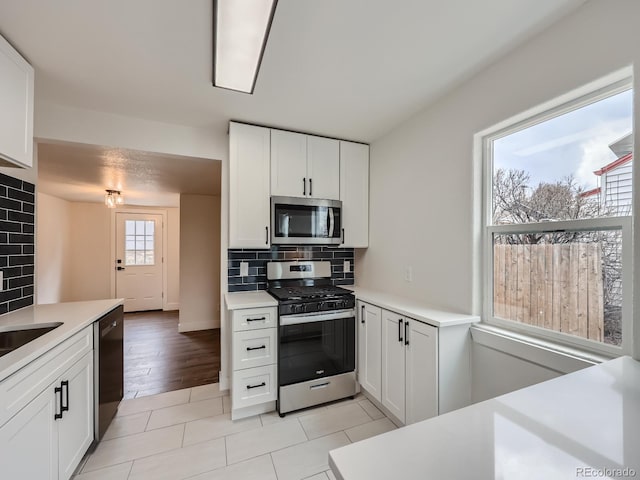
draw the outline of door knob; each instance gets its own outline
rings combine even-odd
[[[118,271],[125,270],[125,267],[117,266],[117,269]]]

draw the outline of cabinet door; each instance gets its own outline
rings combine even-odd
[[[25,407],[10,419],[0,430],[0,455],[1,477],[8,479],[58,479],[58,452],[56,448],[57,423],[54,419],[57,401],[52,387],[46,389]]]
[[[357,248],[368,247],[369,233],[369,146],[357,143],[340,141],[340,199],[342,203],[342,219],[344,231],[344,247]]]
[[[381,308],[361,302],[359,304],[360,325],[359,332],[359,382],[376,400],[381,401]]]
[[[408,332],[408,344],[406,348],[406,424],[414,423],[438,415],[438,364],[437,360],[438,354],[438,328],[410,319],[405,319],[409,323]]]
[[[4,38],[0,37],[0,106],[0,164],[15,163],[28,167],[33,166],[33,108],[34,86],[34,73],[33,69]]]
[[[382,358],[381,401],[384,406],[401,421],[405,422],[405,343],[404,318],[396,313],[382,310]]]
[[[307,136],[303,134],[271,129],[271,195],[280,196],[304,197],[309,195],[309,185],[307,171]]]
[[[307,174],[309,179],[308,190],[307,194],[313,198],[340,200],[340,167],[339,140],[313,136],[307,136]]]
[[[229,248],[269,248],[270,202],[269,186],[270,130],[265,128],[235,123],[231,122],[230,126],[229,199]]]
[[[63,412],[63,417],[58,422],[59,480],[65,480],[69,479],[91,444],[94,436],[93,401],[93,353],[88,353],[79,361],[62,375],[58,383],[67,382],[62,388],[62,404],[69,408]]]

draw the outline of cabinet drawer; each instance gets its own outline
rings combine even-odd
[[[268,365],[276,363],[277,341],[277,329],[272,328],[260,329],[233,333],[233,370],[237,370]]]
[[[0,406],[0,425],[2,425],[58,378],[61,374],[93,349],[93,328],[90,326],[71,337],[37,359],[27,365],[0,383],[0,396],[3,400]]]
[[[266,308],[243,309],[233,311],[233,331],[243,331],[248,330],[269,328],[277,326],[277,307],[268,307]]]
[[[271,365],[235,371],[233,373],[232,398],[232,409],[237,409],[276,400],[277,392],[277,381],[276,364]]]

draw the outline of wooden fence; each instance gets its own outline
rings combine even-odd
[[[603,340],[604,319],[603,308],[603,285],[601,255],[601,246],[597,243],[573,243],[549,245],[494,245],[494,316],[499,317],[599,341]]]

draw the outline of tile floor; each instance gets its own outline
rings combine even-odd
[[[328,451],[397,428],[390,420],[363,396],[291,414],[282,419],[275,412],[236,421],[230,421],[230,402],[226,392],[220,392],[218,383],[191,388],[123,401],[103,440],[92,454],[86,458],[75,480],[135,480],[139,479],[168,480],[190,479],[197,480],[329,480],[335,478],[328,466]]]

